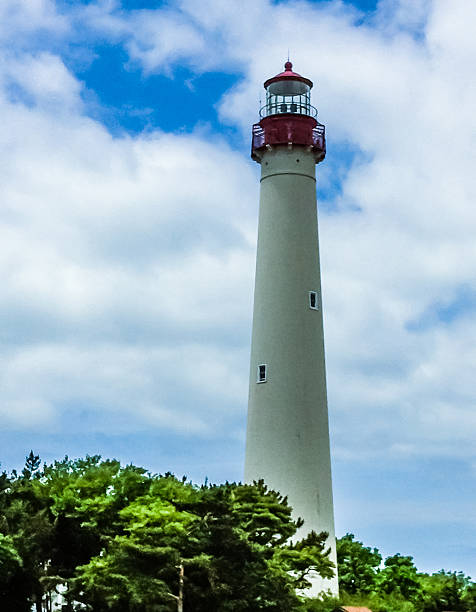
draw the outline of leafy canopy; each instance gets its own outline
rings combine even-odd
[[[310,533],[305,539],[294,543],[292,539],[301,523],[293,520],[287,500],[261,482],[250,485],[228,483],[217,486],[195,486],[170,474],[154,475],[133,465],[123,466],[116,460],[103,460],[98,456],[72,460],[67,458],[42,467],[38,457],[31,452],[21,473],[3,474],[0,480],[0,609],[30,610],[33,604],[39,611],[46,599],[61,590],[66,598],[65,610],[122,611],[175,611],[180,591],[179,574],[183,570],[184,609],[196,612],[215,610],[224,612],[265,610],[285,612],[302,609],[302,600],[297,593],[309,585],[309,575],[313,571],[330,578],[334,570],[326,548],[327,534]]]

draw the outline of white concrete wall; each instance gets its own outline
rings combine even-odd
[[[288,496],[295,515],[304,518],[305,525],[297,535],[301,537],[311,530],[328,532],[332,550],[331,559],[336,562],[328,420],[317,220],[315,166],[314,154],[301,147],[279,147],[263,153],[261,161],[262,170],[250,378],[245,477],[246,483],[262,478],[271,487]],[[330,581],[314,580],[313,593],[323,589],[338,593],[337,577]],[[256,383],[257,365],[267,363],[267,383]],[[309,308],[309,291],[317,291],[319,295],[319,311]]]

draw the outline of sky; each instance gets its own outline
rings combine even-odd
[[[296,71],[315,81],[312,99],[327,130],[327,159],[316,168],[332,459],[337,536],[349,532],[384,554],[411,554],[422,571],[461,570],[476,578],[476,172],[475,4],[466,0],[381,0],[375,1],[233,0],[1,0],[0,5],[0,393],[0,462],[5,471],[20,467],[31,448],[45,461],[94,453],[147,467],[151,472],[185,474],[195,482],[241,480],[243,471],[260,167],[249,158],[251,124],[257,121],[263,81],[281,71],[289,50]]]

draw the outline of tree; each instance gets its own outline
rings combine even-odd
[[[312,568],[328,578],[334,574],[325,546],[326,534],[311,534],[300,542],[290,545],[289,540],[300,524],[293,521],[286,500],[274,491],[269,491],[262,482],[251,485],[229,484],[198,488],[168,475],[154,479],[149,492],[122,510],[119,515],[123,521],[122,534],[109,539],[104,550],[87,564],[79,568],[73,586],[76,597],[96,611],[109,610],[175,610],[179,584],[179,568],[184,567],[184,586],[185,610],[234,612],[262,610],[289,611],[301,609],[301,604],[295,589],[308,586],[307,577]]]
[[[195,486],[170,474],[152,475],[141,468],[94,456],[75,460],[66,459],[41,467],[39,458],[31,451],[20,474],[0,474],[0,609],[29,612],[33,606],[40,612],[48,598],[60,588],[66,591],[66,610],[152,612],[176,611],[180,585],[183,579],[184,610],[198,612],[213,610],[224,612],[331,610],[334,604],[365,605],[376,612],[441,612],[447,609],[476,612],[476,585],[462,573],[442,571],[432,575],[418,574],[412,559],[398,554],[387,558],[382,569],[379,550],[366,547],[350,533],[338,540],[337,548],[342,600],[303,601],[298,593],[309,585],[310,572],[315,571],[327,579],[333,575],[325,533],[311,533],[299,542],[294,539],[302,520],[294,521],[286,498],[259,482],[249,485],[229,483],[217,486]]]
[[[22,471],[22,475],[25,480],[29,480],[33,476],[38,477],[41,464],[40,456],[34,454],[33,450],[31,450],[25,461],[25,465]]]
[[[463,601],[466,607],[469,612],[476,612],[476,583],[472,582],[469,582],[466,587],[463,597]]]
[[[251,485],[241,485],[229,484],[218,487],[202,488],[201,512],[206,511],[208,515],[205,550],[211,555],[211,575],[218,578],[211,590],[216,606],[203,609],[244,610],[293,610],[300,605],[295,590],[310,586],[309,573],[314,570],[324,577],[333,577],[333,565],[328,556],[330,551],[325,548],[327,534],[311,534],[302,541],[290,544],[291,539],[303,521],[294,521],[291,516],[292,510],[283,496],[267,488],[262,480]]]
[[[362,542],[355,540],[355,535],[348,533],[337,541],[337,555],[339,582],[340,589],[349,594],[366,594],[374,592],[377,588],[377,583],[378,569],[382,561],[382,557],[377,549],[364,546]]]
[[[423,589],[423,597],[421,608],[422,612],[443,612],[444,610],[461,611],[476,609],[475,603],[476,587],[462,572],[447,572],[443,570],[431,575],[425,574],[420,574],[420,579]]]
[[[181,563],[194,522],[198,520],[192,513],[176,508],[181,502],[188,502],[193,489],[170,476],[153,480],[148,495],[137,498],[118,512],[116,523],[118,527],[116,535],[106,535],[100,554],[92,558],[88,564],[79,567],[72,583],[74,592],[79,600],[97,610],[175,610],[173,594],[177,592],[178,578],[177,566]]]
[[[412,556],[402,556],[398,553],[387,558],[384,563],[385,567],[379,574],[377,584],[384,593],[396,595],[407,601],[416,601],[421,598],[422,592],[422,588]]]
[[[16,574],[16,596],[18,610],[30,610],[32,605],[40,612],[43,595],[42,580],[47,572],[47,562],[52,543],[51,537],[53,528],[47,510],[41,501],[35,494],[34,483],[39,481],[39,458],[32,451],[26,459],[25,467],[19,476],[15,471],[9,479],[8,486],[0,492],[2,513],[1,531],[12,543],[22,562]],[[14,592],[12,587],[10,593]]]
[[[22,580],[22,560],[17,550],[11,537],[0,534],[0,609],[13,610],[21,612],[29,610],[28,604],[22,595],[22,590],[21,586]]]
[[[0,533],[10,537],[22,561],[16,596],[27,611],[34,605],[40,612],[44,598],[55,592],[60,585],[65,586],[74,575],[78,565],[89,562],[92,557],[101,552],[103,536],[116,533],[118,511],[128,504],[130,500],[144,492],[149,485],[150,479],[142,469],[128,466],[122,469],[118,461],[101,461],[100,457],[89,457],[73,461],[67,458],[40,469],[40,459],[31,451],[20,476],[14,471],[9,479],[5,474],[0,477]],[[4,609],[23,610],[19,604]]]

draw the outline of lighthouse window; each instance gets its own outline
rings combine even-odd
[[[315,291],[310,291],[309,294],[309,306],[310,308],[315,310],[319,310],[319,306],[318,293]]]
[[[257,370],[257,382],[259,383],[263,383],[267,381],[267,365],[265,364],[259,364]]]

